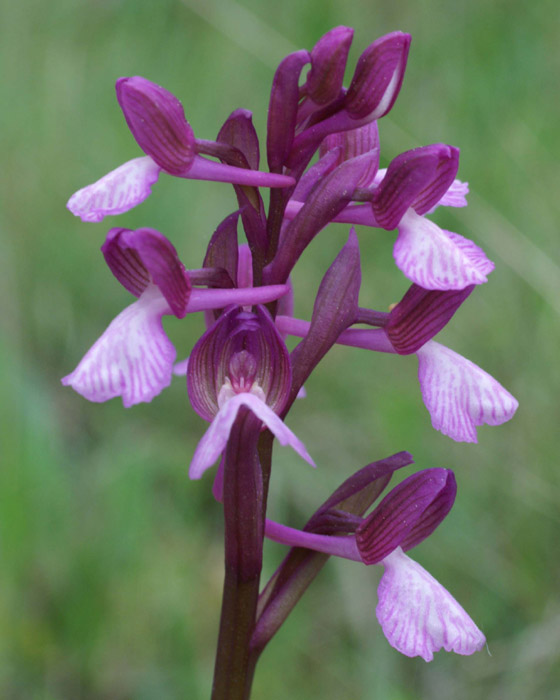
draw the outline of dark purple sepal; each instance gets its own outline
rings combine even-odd
[[[174,95],[158,85],[139,76],[127,78],[119,78],[116,83],[117,98],[132,134],[143,151],[148,155],[163,169],[171,175],[182,176],[186,174],[192,165],[195,155],[195,140],[193,131],[185,117],[182,105]]]
[[[315,45],[311,52],[311,67],[307,75],[305,88],[308,95],[316,105],[327,105],[338,97],[342,86],[348,54],[353,36],[353,29],[343,26],[338,26],[326,33]]]
[[[390,163],[385,176],[375,192],[372,201],[373,212],[379,226],[391,231],[396,227],[410,206],[419,214],[423,214],[430,210],[441,198],[453,181],[458,170],[459,149],[445,144],[435,144],[429,146],[412,149],[399,155]]]
[[[456,487],[453,471],[439,468],[424,470],[410,476],[389,492],[381,502],[356,530],[356,540],[360,554],[365,564],[374,564],[379,562],[404,543],[409,545],[408,549],[421,541],[431,533],[449,512],[455,497]]]
[[[364,155],[341,163],[335,170],[318,182],[301,209],[287,227],[282,237],[282,243],[274,259],[265,271],[265,279],[270,283],[278,281],[285,282],[300,256],[316,234],[341,212],[350,201],[356,187],[369,167],[368,156]]]
[[[109,231],[101,250],[110,269],[122,285],[138,298],[151,282],[157,285],[175,315],[180,319],[185,316],[192,288],[187,272],[179,259],[175,248],[168,239],[156,230],[146,228],[134,230],[115,228]]]
[[[310,53],[304,50],[300,50],[287,56],[280,64],[277,69],[273,81],[269,105],[267,128],[267,152],[268,164],[271,172],[279,173],[287,159],[291,149],[295,131],[299,98],[299,80],[302,69],[310,60]]]
[[[443,470],[447,472],[447,477],[443,486],[423,513],[421,518],[417,522],[409,531],[407,535],[402,541],[400,545],[403,551],[407,551],[415,547],[430,535],[445,518],[450,511],[454,503],[457,490],[456,480],[453,471],[449,470]]]
[[[399,93],[404,75],[411,38],[410,35],[396,31],[381,37],[371,44],[362,54],[358,60],[352,81],[347,92],[345,103],[345,110],[354,119],[363,119],[374,113],[376,120],[388,113],[392,107]]]
[[[219,410],[218,397],[227,377],[233,384],[241,379],[247,379],[247,392],[251,384],[256,383],[264,393],[266,403],[275,413],[280,413],[287,399],[291,382],[291,373],[288,351],[268,311],[263,306],[257,306],[255,314],[233,306],[224,312],[214,325],[203,334],[194,347],[190,356],[187,372],[187,389],[193,408],[203,419],[211,421]],[[241,378],[233,374],[244,374]]]
[[[388,322],[384,327],[390,341],[397,353],[404,355],[415,353],[447,324],[461,305],[471,293],[477,285],[470,285],[461,290],[427,290],[413,283],[402,299],[390,312]]]
[[[352,227],[347,241],[321,281],[314,305],[309,332],[291,354],[293,380],[290,398],[293,399],[316,365],[336,342],[341,333],[353,323],[358,311],[358,299],[361,280],[360,257],[358,239]]]

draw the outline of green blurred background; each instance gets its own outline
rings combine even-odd
[[[0,602],[0,697],[9,700],[159,700],[209,697],[222,582],[221,513],[210,494],[211,474],[198,483],[187,480],[187,465],[205,426],[190,408],[182,379],[149,404],[124,410],[119,400],[95,406],[59,384],[115,315],[132,299],[105,267],[99,248],[109,226],[153,226],[171,237],[187,267],[200,266],[209,234],[236,205],[231,188],[218,184],[175,180],[162,176],[151,198],[131,213],[96,224],[83,224],[64,209],[69,194],[140,153],[122,118],[112,87],[117,76],[140,74],[165,86],[179,97],[198,138],[213,138],[228,113],[239,106],[254,110],[256,126],[264,134],[268,92],[275,64],[293,48],[309,48],[330,27],[343,23],[356,29],[350,64],[379,35],[399,28],[414,36],[401,98],[380,127],[384,163],[407,148],[443,140],[462,148],[460,177],[471,182],[470,207],[436,213],[435,221],[480,243],[497,265],[487,285],[477,289],[440,340],[495,375],[521,402],[515,419],[502,427],[479,429],[479,445],[457,444],[433,430],[418,389],[415,358],[383,357],[348,348],[335,348],[308,382],[308,400],[298,402],[288,419],[319,465],[314,472],[287,450],[277,450],[271,497],[271,514],[296,526],[353,470],[403,448],[414,453],[418,467],[453,466],[460,487],[456,507],[436,534],[413,554],[457,597],[487,635],[490,651],[464,658],[440,652],[431,664],[403,657],[389,647],[375,619],[377,569],[332,560],[261,659],[254,698],[430,700],[483,698],[516,700],[560,698],[559,481],[557,460],[560,326],[558,117],[558,6],[556,2],[438,0],[378,2],[327,0],[260,2],[256,0],[53,0],[2,1],[0,52],[2,68],[0,258],[1,339]],[[392,263],[392,235],[360,229],[363,260],[362,305],[383,309],[401,297],[408,284]],[[320,278],[347,236],[347,226],[324,231],[305,254],[295,276],[299,315],[307,319]],[[166,324],[182,358],[202,330],[202,318]],[[267,547],[266,573],[272,572],[283,554],[279,546]]]

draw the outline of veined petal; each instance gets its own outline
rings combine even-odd
[[[433,427],[457,441],[477,442],[476,426],[484,424],[499,425],[511,419],[518,406],[518,401],[492,377],[472,362],[444,346],[434,341],[430,341],[417,351],[419,366],[418,376],[424,402],[431,416]]]
[[[166,387],[170,384],[176,351],[164,332],[161,321],[162,315],[171,313],[169,306],[156,286],[149,286],[138,300],[119,314],[87,353],[73,372],[62,379],[63,385],[69,385],[90,401],[101,402],[121,395],[125,408],[140,402],[149,402]]]
[[[393,253],[396,264],[409,279],[425,289],[462,289],[471,284],[480,284],[488,281],[486,276],[495,266],[485,255],[483,251],[471,241],[457,234],[440,229],[436,224],[409,209],[403,217],[398,226],[399,234],[395,243]]]
[[[197,479],[201,477],[205,470],[212,466],[224,449],[227,443],[231,429],[241,406],[246,406],[258,417],[275,436],[281,445],[289,445],[304,459],[313,466],[315,465],[304,445],[283,422],[273,410],[254,394],[246,393],[240,393],[228,400],[217,413],[210,426],[200,441],[195,451],[189,470],[190,479]]]
[[[426,213],[429,214],[433,213],[439,206],[464,207],[468,204],[466,196],[469,192],[469,187],[467,182],[463,182],[457,179],[455,179],[452,183],[447,191],[435,205]]]
[[[429,663],[433,658],[433,652],[443,649],[463,655],[469,655],[484,648],[486,638],[465,611],[443,586],[422,567],[404,554],[402,549],[398,548],[381,562],[386,567],[378,588],[377,618],[390,644],[400,652],[410,657],[420,656]]]
[[[67,208],[75,215],[81,218],[85,222],[100,222],[105,216],[121,214],[133,208],[139,204],[151,194],[151,187],[158,179],[161,168],[149,157],[140,157],[127,162],[109,173],[96,182],[77,191],[70,199],[67,204]]]

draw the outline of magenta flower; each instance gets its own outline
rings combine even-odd
[[[378,587],[377,617],[385,635],[392,646],[407,656],[421,656],[426,661],[432,661],[434,652],[443,649],[465,655],[481,650],[485,644],[485,637],[465,611],[446,589],[422,567],[403,553],[429,536],[450,511],[456,495],[456,482],[452,471],[444,469],[429,469],[414,474],[390,491],[370,515],[354,527],[355,534],[348,536],[326,535],[308,531],[301,531],[267,520],[265,532],[269,539],[294,547],[300,547],[361,562],[367,565],[380,564],[385,570]],[[329,522],[329,508],[317,513],[307,526]],[[343,513],[337,510],[341,523]]]
[[[294,180],[288,176],[260,172],[249,168],[220,163],[201,156],[197,153],[210,143],[196,141],[192,128],[185,118],[182,105],[176,97],[163,88],[141,77],[137,76],[129,78],[120,78],[116,84],[117,97],[130,130],[141,148],[147,155],[127,162],[94,183],[79,190],[68,201],[68,210],[86,222],[97,222],[109,215],[121,214],[135,207],[150,195],[152,186],[158,179],[161,171],[178,177],[265,187],[287,187],[294,184]],[[227,152],[222,152],[215,143],[216,153],[227,157]]]
[[[380,320],[375,324],[384,326],[378,329],[349,329],[339,335],[337,343],[381,352],[417,355],[419,364],[418,377],[424,403],[430,414],[433,427],[456,441],[477,442],[476,427],[485,424],[495,426],[511,420],[517,409],[519,403],[499,382],[471,361],[431,339],[447,324],[461,304],[472,292],[473,286],[457,291],[440,291],[426,290],[413,284],[401,301],[393,309],[390,314],[377,314]],[[278,315],[276,321],[279,331],[302,337],[309,333],[310,323],[301,320]]]
[[[149,402],[171,382],[176,351],[163,330],[161,319],[163,315],[174,315],[180,319],[187,314],[206,309],[215,309],[238,303],[251,304],[275,300],[287,292],[289,288],[284,285],[246,289],[193,289],[190,279],[173,246],[162,234],[152,229],[129,230],[125,229],[111,229],[102,248],[106,261],[116,278],[138,299],[117,316],[80,362],[74,371],[62,379],[63,385],[69,385],[90,401],[101,402],[120,395],[126,407],[141,402]]]
[[[289,445],[305,460],[315,466],[303,444],[279,417],[289,394],[291,383],[291,373],[288,352],[268,312],[258,305],[255,314],[235,306],[226,311],[195,345],[189,359],[187,373],[187,387],[192,406],[197,413],[211,424],[196,449],[189,471],[190,478],[197,479],[217,460],[226,446],[231,429],[241,407],[246,407],[270,430],[282,445]]]

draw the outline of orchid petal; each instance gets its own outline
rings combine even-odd
[[[274,411],[255,395],[245,392],[236,395],[227,401],[216,415],[207,431],[200,441],[196,449],[190,466],[189,475],[191,479],[198,479],[218,458],[226,446],[231,430],[241,406],[246,406],[257,416],[275,436],[281,445],[289,445],[305,460],[313,466],[315,465],[304,445],[283,422]]]
[[[441,198],[426,214],[432,214],[439,206],[464,207],[468,204],[466,196],[469,192],[469,186],[467,182],[463,182],[457,179],[455,179],[450,186],[446,193]]]
[[[140,402],[149,402],[171,383],[173,364],[176,354],[175,349],[164,332],[161,321],[161,316],[172,312],[158,288],[151,285],[136,302],[129,306],[115,318],[103,334],[89,350],[73,372],[62,379],[63,385],[69,385],[90,401],[102,402],[121,395],[125,408]]]
[[[409,279],[425,289],[462,289],[471,284],[480,284],[488,281],[486,276],[495,266],[485,255],[483,251],[471,241],[457,234],[440,229],[436,224],[409,209],[403,217],[398,227],[399,233],[395,243],[393,252],[396,264]]]
[[[448,348],[434,341],[428,341],[417,353],[419,364],[418,375],[424,402],[431,416],[433,427],[457,441],[477,442],[476,427],[485,423],[491,425],[499,425],[511,419],[518,406],[518,401],[492,377],[476,365]]]
[[[433,658],[433,652],[443,649],[463,655],[469,655],[483,648],[487,640],[466,612],[441,584],[422,567],[398,548],[381,562],[386,567],[378,588],[377,618],[389,643],[399,651],[409,657],[420,656],[429,663]]]
[[[186,359],[181,360],[174,364],[173,369],[173,374],[176,376],[186,376],[188,367],[189,357],[184,358]]]
[[[121,214],[135,207],[147,198],[151,193],[151,187],[158,179],[161,168],[149,157],[140,157],[127,162],[109,173],[96,182],[81,189],[72,195],[66,206],[75,216],[79,217],[85,222],[100,222],[105,216]]]

